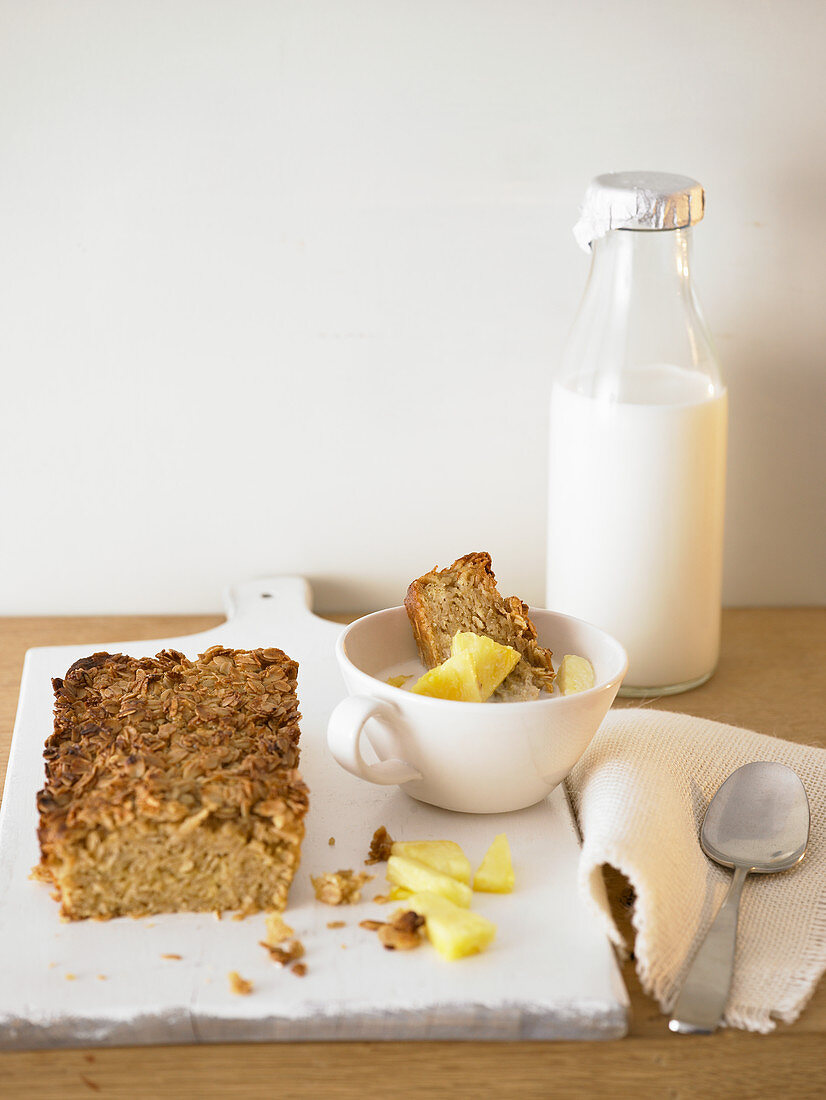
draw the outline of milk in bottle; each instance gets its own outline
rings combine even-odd
[[[547,606],[588,620],[616,636],[629,653],[629,670],[622,689],[625,694],[670,693],[698,685],[713,673],[719,654],[727,408],[727,395],[690,280],[690,227],[703,216],[703,191],[693,179],[656,173],[629,173],[598,177],[589,190],[579,230],[593,248],[591,275],[563,360],[552,384],[550,411],[549,512],[547,563]]]

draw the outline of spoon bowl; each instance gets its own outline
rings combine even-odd
[[[702,849],[712,860],[735,871],[728,893],[691,964],[672,1012],[669,1027],[673,1032],[709,1034],[714,1031],[722,1018],[732,981],[740,894],[747,875],[751,873],[770,873],[788,870],[804,857],[808,843],[810,816],[808,800],[802,782],[793,770],[776,762],[757,762],[743,766],[732,773],[715,794],[704,816],[700,837]]]
[[[804,787],[796,773],[784,765],[768,762],[757,762],[744,765],[735,771],[720,787],[706,811],[701,830],[701,845],[706,855],[721,865],[732,868],[745,867],[751,872],[770,873],[789,869],[802,859],[807,847],[809,828],[809,807]]]

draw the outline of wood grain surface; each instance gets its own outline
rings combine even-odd
[[[764,1037],[727,1029],[709,1037],[671,1035],[657,1005],[641,992],[631,961],[623,969],[634,1013],[628,1038],[610,1043],[514,1043],[262,1044],[135,1048],[7,1053],[0,1056],[0,1097],[53,1098],[101,1096],[114,1098],[231,1097],[256,1098],[435,1097],[593,1097],[652,1096],[679,1100],[690,1097],[824,1097],[826,984],[821,983],[799,1021]],[[717,674],[708,684],[683,695],[643,703],[743,726],[791,740],[826,748],[826,608],[772,609],[732,609],[724,612],[722,657]],[[30,646],[93,643],[179,635],[208,629],[222,621],[218,615],[0,619],[0,776],[5,774],[24,653]],[[636,700],[620,700],[617,705],[640,705]]]

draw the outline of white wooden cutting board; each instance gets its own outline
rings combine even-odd
[[[628,1000],[610,946],[579,899],[576,886],[578,842],[562,787],[534,808],[507,815],[454,815],[416,802],[396,789],[371,786],[342,771],[328,754],[325,737],[328,714],[345,693],[334,657],[334,642],[341,628],[310,613],[310,588],[302,578],[279,578],[248,583],[230,591],[227,623],[192,637],[96,646],[38,648],[27,653],[0,821],[0,1046],[8,1048],[137,1043],[333,1039],[611,1039],[626,1031]],[[240,648],[278,646],[299,662],[302,770],[312,794],[300,869],[292,887],[288,919],[305,945],[308,973],[302,978],[273,964],[261,945],[265,921],[261,915],[241,921],[207,915],[174,914],[138,920],[62,923],[48,888],[27,877],[37,858],[35,794],[43,783],[42,746],[52,727],[52,676],[62,676],[75,659],[101,648],[143,657],[172,646],[192,657],[215,644]],[[362,866],[372,833],[381,824],[397,839],[456,839],[476,865],[496,832],[508,832],[518,880],[513,895],[475,895],[474,907],[498,925],[497,941],[486,953],[455,962],[445,961],[428,945],[409,953],[386,952],[373,934],[357,927],[363,918],[383,918],[389,910],[368,900],[385,889],[381,863],[361,905],[333,908],[315,902],[308,874]],[[226,979],[232,969],[255,984],[251,996],[232,995]],[[327,921],[345,919],[347,927],[330,931]]]

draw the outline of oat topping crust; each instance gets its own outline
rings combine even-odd
[[[56,728],[45,744],[46,784],[36,800],[41,817],[39,835],[44,856],[53,842],[70,840],[100,825],[110,829],[137,819],[181,823],[182,829],[194,828],[210,818],[216,822],[258,815],[286,828],[307,810],[307,789],[296,770],[299,760],[299,716],[295,694],[297,665],[278,649],[236,651],[214,646],[193,662],[175,650],[162,651],[154,658],[135,659],[120,654],[98,653],[74,663],[64,678],[54,679]]]

